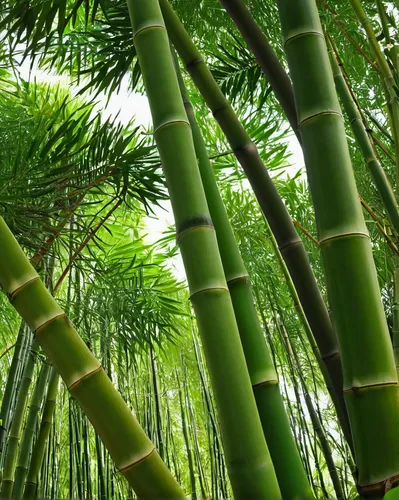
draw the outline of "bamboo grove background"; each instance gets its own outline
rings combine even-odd
[[[107,100],[123,89],[145,96],[145,86],[137,56],[140,41],[135,48],[126,0],[30,0],[6,0],[0,7],[0,213],[40,276],[113,383],[185,493],[193,498],[227,498],[232,494],[214,394],[187,285],[180,272],[181,264],[174,226],[167,229],[155,243],[148,236],[152,218],[171,205],[151,127],[137,122],[133,105],[129,124],[106,113]],[[270,220],[273,232],[233,151],[235,138],[225,136],[184,66],[195,49],[176,32],[171,37],[180,58],[174,61],[182,70],[181,89],[192,106],[191,120],[196,118],[205,143],[205,162],[210,162],[246,270],[251,280],[256,314],[270,353],[291,429],[306,476],[310,498],[357,498],[358,473],[343,415],[338,415],[331,397],[335,380],[327,381],[312,327],[280,250],[279,236]],[[399,302],[397,176],[399,160],[398,82],[399,76],[398,1],[319,0],[317,6],[329,51],[336,88],[345,120],[345,131],[357,187],[358,209],[362,211],[370,237],[384,312],[398,367]],[[2,293],[0,312],[0,445],[1,497],[10,498],[132,499],[136,497],[73,396],[61,382],[49,359],[34,340],[31,332]],[[298,141],[290,127],[295,118],[273,89],[273,75],[263,75],[256,48],[246,43],[233,21],[242,7],[241,1],[174,0],[170,2],[257,149],[299,233],[323,299],[327,304],[327,288],[314,209]],[[290,6],[290,1],[253,0],[247,3],[252,17],[265,34],[283,68],[288,69],[279,14]],[[292,67],[296,59],[308,75],[321,70],[314,52],[301,59],[293,47],[287,56],[298,101],[298,68]],[[20,64],[64,76],[60,84],[25,79],[20,74]],[[366,341],[358,335],[354,358],[361,365]],[[168,2],[160,0],[168,30],[174,26]],[[333,167],[339,155],[323,144],[329,155],[318,160]],[[344,201],[333,197],[329,212],[339,211]],[[141,11],[146,3],[130,1],[130,11]],[[335,188],[345,191],[347,179],[341,175]],[[246,435],[232,436],[232,443],[239,448]],[[282,25],[287,34],[290,20],[288,14]],[[200,90],[199,76],[189,69]],[[356,286],[348,275],[347,287]],[[237,387],[225,385],[226,394]],[[103,407],[104,416],[113,410]]]

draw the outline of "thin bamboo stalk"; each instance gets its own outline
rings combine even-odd
[[[15,410],[11,424],[5,455],[0,493],[0,498],[5,499],[12,498],[12,494],[14,483],[14,476],[15,466],[17,458],[23,422],[28,396],[29,390],[32,380],[36,359],[38,354],[39,346],[35,339],[31,346],[30,353],[25,365],[24,370],[17,397]]]
[[[41,407],[45,392],[50,366],[47,362],[43,362],[36,383],[30,404],[25,426],[22,436],[19,450],[18,461],[14,476],[14,486],[12,494],[12,498],[21,499],[23,495],[24,482],[27,474],[31,451],[36,429],[39,411]]]
[[[103,441],[119,469],[132,486],[138,495],[144,498],[183,498],[184,494],[160,458],[153,445],[147,437],[96,359],[71,324],[65,314],[40,280],[37,274],[22,251],[3,219],[0,219],[0,282],[4,291],[9,295],[12,304],[35,334],[37,340],[54,365],[72,394],[79,403]]]
[[[329,51],[330,61],[332,68],[335,85],[336,89],[348,118],[355,138],[364,157],[367,166],[370,172],[390,220],[396,232],[399,234],[399,211],[397,202],[393,190],[384,170],[377,157],[374,149],[363,123],[362,118],[354,102],[336,58],[333,50],[330,44]]]
[[[59,385],[59,376],[56,370],[52,366],[51,370],[45,403],[37,439],[33,448],[32,454],[26,478],[25,486],[23,494],[23,498],[27,499],[31,499],[35,498],[38,484],[38,480],[40,469],[41,468],[50,431],[56,406],[56,401]]]
[[[220,0],[222,4],[234,22],[249,47],[255,56],[262,70],[276,97],[287,117],[292,129],[301,143],[301,139],[298,132],[296,111],[293,91],[291,82],[287,74],[275,54],[266,37],[253,18],[248,8],[242,0]]]
[[[212,221],[215,226],[217,241],[227,283],[230,293],[241,340],[263,430],[279,483],[283,498],[311,498],[312,494],[292,433],[279,388],[278,379],[257,314],[252,295],[251,282],[240,253],[219,191],[202,134],[195,117],[195,113],[187,94],[181,74],[178,69],[178,78],[183,101],[191,128],[200,173]],[[287,470],[291,471],[287,478]]]
[[[177,239],[186,271],[191,298],[204,348],[217,406],[228,470],[235,498],[280,498],[280,491],[259,418],[231,301],[218,249],[215,231],[209,213],[198,169],[191,131],[181,97],[169,44],[168,36],[157,0],[127,0],[133,30],[134,42],[140,64],[153,118],[154,134],[166,177],[176,224]]]
[[[167,0],[160,0],[160,4],[169,36],[175,48],[195,83],[225,134],[238,160],[241,164],[251,184],[260,205],[278,242],[279,247],[294,283],[307,318],[320,350],[323,360],[327,367],[337,394],[341,394],[343,385],[341,361],[337,341],[327,309],[319,290],[304,246],[268,172],[257,150],[214,79],[209,69]]]
[[[26,345],[26,326],[23,322],[19,328],[14,354],[11,363],[3,396],[0,412],[0,456],[4,459],[4,446],[9,428],[10,416],[12,402],[17,390],[17,377],[19,369],[22,363],[22,359],[23,351]],[[0,466],[4,462],[0,458]]]
[[[361,495],[377,497],[383,493],[386,485],[399,480],[399,417],[398,382],[393,354],[381,299],[369,238],[360,206],[346,140],[344,124],[336,94],[327,49],[314,0],[278,0],[287,57],[294,89],[309,181],[314,204],[323,260],[325,267],[328,295],[340,344],[344,374],[344,393],[352,430],[356,461],[359,470],[358,487]]]
[[[384,90],[387,96],[387,105],[390,121],[391,131],[395,146],[396,168],[397,168],[396,175],[397,186],[399,186],[399,104],[396,92],[396,84],[395,79],[388,62],[381,50],[370,20],[364,11],[360,0],[349,0],[357,16],[360,23],[363,27],[367,35],[368,41],[380,68],[380,72],[384,87]]]
[[[286,280],[297,314],[306,336],[324,379],[328,391],[336,409],[338,418],[345,437],[353,454],[353,442],[347,413],[342,413],[342,409],[345,405],[343,400],[344,396],[343,392],[337,395],[336,391],[335,391],[330,377],[322,360],[320,352],[301,305],[298,295],[288,271],[287,267],[278,248],[277,243],[272,233],[270,233],[270,238],[275,254]],[[341,402],[339,404],[336,400],[337,397],[341,398]]]

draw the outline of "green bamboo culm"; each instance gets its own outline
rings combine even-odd
[[[50,373],[48,387],[39,430],[37,439],[33,448],[30,462],[23,493],[23,498],[28,499],[32,499],[36,497],[38,483],[38,479],[43,460],[48,439],[50,432],[54,414],[59,385],[59,376],[56,370],[52,366]]]
[[[157,0],[128,0],[128,5],[132,24],[134,40],[152,113],[155,138],[165,174],[176,224],[177,239],[186,271],[191,300],[194,308],[210,375],[218,412],[227,466],[235,499],[260,498],[276,499],[281,498],[278,484],[259,418],[231,301],[219,253],[214,227],[210,216],[197,164],[191,130],[182,100],[169,44],[168,36]]]
[[[350,0],[350,3],[360,23],[365,30],[370,47],[377,61],[383,83],[384,90],[387,100],[387,105],[391,131],[395,146],[396,168],[396,181],[398,187],[399,185],[399,103],[397,93],[397,88],[394,75],[391,70],[390,66],[381,49],[375,33],[373,29],[372,23],[366,14],[362,6],[361,0]]]
[[[218,86],[205,62],[167,0],[159,0],[169,36],[177,52],[226,136],[237,158],[244,170],[261,207],[278,242],[279,247],[295,285],[303,308],[334,386],[336,395],[333,399],[342,406],[338,413],[344,417],[343,428],[349,428],[342,389],[343,383],[341,362],[337,339],[328,313],[309,262],[308,255],[283,202],[255,146],[244,129],[233,109]]]
[[[399,212],[398,205],[393,190],[384,170],[377,157],[369,136],[365,128],[362,118],[352,97],[331,45],[329,43],[329,54],[335,85],[337,92],[349,121],[354,135],[370,172],[387,213],[389,219],[396,232],[399,234]]]
[[[392,309],[393,319],[393,326],[392,331],[393,337],[392,341],[394,353],[397,372],[399,375],[399,269],[396,265],[394,273],[394,293]]]
[[[3,395],[0,412],[0,418],[1,422],[0,429],[0,469],[3,462],[4,452],[3,454],[4,447],[7,437],[11,412],[12,402],[17,390],[18,373],[21,368],[24,349],[26,348],[27,337],[26,332],[26,324],[21,323],[14,350],[14,352],[9,371],[6,384]]]
[[[35,334],[35,338],[52,362],[73,396],[79,403],[110,453],[116,465],[140,498],[148,499],[163,498],[184,498],[184,493],[160,458],[152,443],[147,437],[99,363],[73,327],[65,314],[43,284],[2,218],[0,218],[0,284],[17,311]]]
[[[236,25],[245,41],[255,56],[260,66],[276,97],[287,117],[292,129],[297,136],[300,143],[301,141],[297,126],[297,120],[294,96],[291,82],[285,70],[276,56],[265,35],[257,24],[243,0],[219,0]]]
[[[32,342],[24,368],[16,400],[14,414],[11,423],[5,454],[0,492],[0,498],[4,499],[8,499],[12,497],[14,482],[14,477],[15,467],[17,459],[24,417],[28,398],[29,391],[32,381],[35,366],[38,355],[39,346],[36,340],[32,340]],[[0,266],[5,264],[1,263]]]
[[[180,71],[176,63],[177,73],[181,94],[191,128],[197,160],[211,218],[215,227],[217,240],[224,271],[232,302],[241,340],[263,430],[275,470],[283,498],[292,499],[312,499],[312,493],[290,426],[278,385],[278,377],[266,343],[253,300],[250,278],[240,253],[220,194],[204,140],[195,116],[194,110],[188,97]]]
[[[30,404],[24,430],[22,435],[18,458],[17,466],[15,470],[14,481],[14,486],[12,494],[12,498],[18,499],[22,499],[25,479],[28,469],[29,460],[36,429],[39,413],[45,393],[47,381],[50,369],[50,365],[46,362],[43,362],[35,387]]]
[[[362,496],[382,497],[387,484],[395,483],[399,477],[399,415],[398,382],[390,339],[381,299],[369,238],[360,205],[347,145],[343,119],[336,95],[331,68],[315,0],[277,0],[284,37],[284,44],[295,94],[298,117],[310,187],[314,204],[322,255],[325,267],[328,295],[340,344],[344,378],[344,392],[350,420],[358,470],[358,488]]]

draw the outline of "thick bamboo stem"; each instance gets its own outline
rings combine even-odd
[[[398,379],[369,239],[358,197],[347,144],[344,125],[335,90],[327,49],[314,0],[277,0],[283,29],[285,49],[293,83],[310,187],[313,199],[326,276],[328,295],[340,344],[344,374],[344,393],[350,421],[359,475],[358,488],[362,495],[380,497],[387,486],[399,480],[399,418]]]
[[[231,301],[221,261],[214,228],[210,216],[197,164],[191,130],[181,97],[169,44],[168,36],[157,0],[127,0],[133,29],[134,42],[140,64],[153,118],[154,134],[166,178],[176,224],[177,238],[186,272],[192,301],[195,312],[215,396],[229,475],[235,499],[260,498],[280,498],[280,491],[259,418]]]
[[[137,494],[143,498],[184,498],[184,494],[160,458],[153,445],[143,431],[97,360],[80,337],[62,310],[41,281],[2,218],[0,220],[0,284],[9,297],[12,304],[35,334],[37,341],[48,356],[63,379],[72,395],[79,403],[103,441],[116,465],[132,486]]]

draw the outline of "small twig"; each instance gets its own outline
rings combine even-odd
[[[12,349],[16,346],[16,343],[14,343],[14,344],[10,346],[0,355],[0,359],[1,359]]]
[[[294,225],[300,229],[319,249],[320,247],[320,245],[318,241],[312,236],[310,232],[305,229],[300,223],[294,220],[293,221]]]
[[[119,199],[113,207],[107,214],[96,226],[88,235],[80,245],[70,260],[54,287],[53,293],[55,294],[57,290],[61,284],[68,273],[73,263],[87,245],[93,238],[98,231],[105,223],[112,214],[122,203],[122,199]]]

